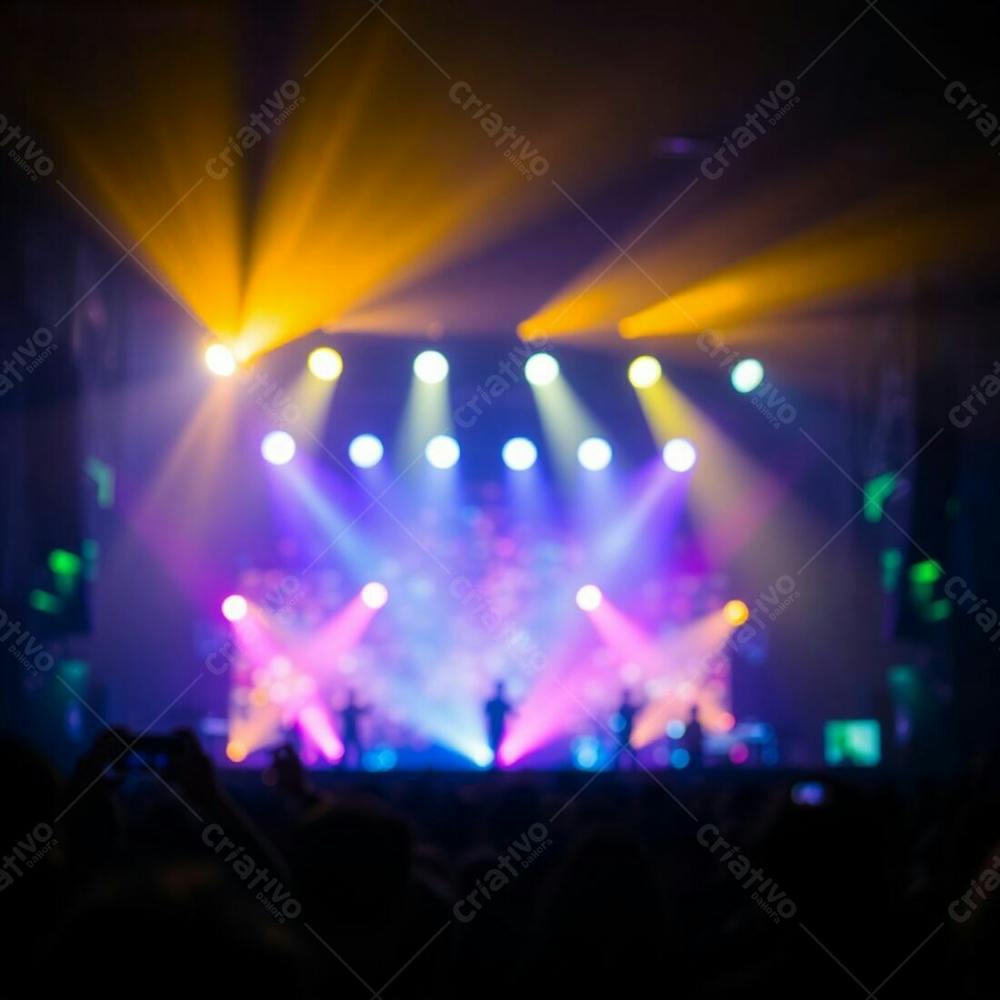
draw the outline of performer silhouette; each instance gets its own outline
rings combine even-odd
[[[683,747],[689,754],[689,767],[693,770],[701,769],[703,762],[703,729],[699,719],[698,704],[692,704],[688,722],[681,742]]]
[[[621,721],[618,737],[621,749],[616,762],[617,767],[631,766],[636,767],[636,761],[632,744],[632,736],[635,717],[641,708],[640,704],[633,703],[630,698],[630,693],[629,689],[624,689],[622,702],[617,711],[618,716]]]
[[[497,681],[494,697],[485,703],[485,713],[487,718],[488,740],[489,746],[493,756],[492,765],[495,769],[499,766],[498,757],[498,752],[504,736],[506,727],[506,718],[513,710],[511,706],[504,698],[504,685],[503,681]]]
[[[356,703],[355,692],[353,688],[347,691],[347,702],[345,706],[340,712],[342,723],[342,732],[341,737],[344,749],[343,756],[341,760],[341,767],[355,769],[361,766],[363,753],[363,746],[360,738],[359,723],[361,716],[371,711],[371,706],[361,706]]]

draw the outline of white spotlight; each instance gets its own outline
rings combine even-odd
[[[535,464],[537,457],[537,448],[528,438],[518,437],[507,440],[502,450],[502,459],[507,467],[515,471],[523,471],[529,469]]]
[[[530,384],[540,387],[549,385],[558,377],[560,370],[558,362],[554,357],[546,353],[535,353],[525,363],[525,377]]]
[[[363,603],[369,608],[375,610],[382,608],[388,602],[389,594],[387,587],[383,583],[373,581],[368,583],[362,588],[360,596]]]
[[[456,464],[460,456],[460,448],[458,442],[453,438],[447,435],[438,435],[431,439],[425,447],[425,457],[432,466],[439,469],[449,469]]]
[[[207,367],[215,376],[224,377],[232,375],[236,368],[236,360],[230,348],[220,343],[214,343],[207,348],[204,354],[204,359]]]
[[[349,443],[348,454],[353,464],[360,468],[372,468],[380,462],[384,453],[383,444],[377,436],[365,433],[356,437]]]
[[[436,384],[441,382],[448,376],[449,366],[447,359],[439,351],[427,350],[418,354],[413,363],[413,370],[416,377],[424,383]]]
[[[576,595],[576,602],[579,608],[587,613],[596,610],[602,602],[603,598],[601,590],[595,585],[591,584],[587,584],[579,588]]]
[[[731,383],[738,392],[745,394],[751,392],[759,387],[764,378],[764,368],[759,360],[752,358],[745,358],[737,363],[733,368],[730,375]]]
[[[669,469],[675,472],[685,472],[693,468],[697,459],[697,451],[691,442],[684,438],[675,438],[668,441],[664,446],[662,456],[664,462]]]
[[[224,599],[221,606],[222,612],[225,618],[231,622],[236,622],[245,618],[248,612],[248,603],[242,595],[238,594],[231,594]]]
[[[580,444],[577,450],[577,457],[581,466],[590,471],[599,471],[607,467],[612,458],[612,447],[604,438],[593,437],[585,440]]]
[[[270,432],[263,437],[261,444],[261,453],[264,459],[274,465],[284,465],[291,461],[296,451],[296,444],[294,439],[288,432],[278,430]]]

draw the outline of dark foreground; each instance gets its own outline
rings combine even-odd
[[[923,784],[845,772],[803,785],[809,776],[761,772],[566,774],[305,775],[291,755],[270,772],[218,774],[192,740],[177,763],[156,775],[137,764],[123,772],[124,744],[107,734],[69,780],[60,779],[44,761],[9,743],[0,752],[5,791],[0,898],[8,982],[110,997],[175,993],[297,997],[620,996],[651,989],[679,997],[782,996],[893,997],[921,990],[966,997],[995,996],[998,923],[1000,800],[992,765],[964,781]]]

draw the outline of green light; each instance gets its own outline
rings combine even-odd
[[[868,481],[864,487],[865,500],[864,505],[864,518],[871,523],[878,523],[883,517],[885,501],[892,495],[897,477],[891,473],[884,473]]]
[[[939,622],[947,619],[951,616],[952,608],[952,602],[946,599],[940,599],[926,605],[923,611],[923,615],[926,621],[931,622]]]
[[[58,673],[68,681],[78,681],[84,679],[88,673],[89,667],[87,661],[77,659],[61,660],[58,666]]]
[[[934,599],[935,585],[944,573],[941,567],[935,560],[925,560],[912,565],[909,570],[911,598],[918,607],[922,618],[929,622],[939,622],[949,617],[951,613],[951,602],[943,598]]]
[[[82,564],[80,557],[64,549],[54,549],[49,555],[48,564],[52,573],[56,575],[76,576],[81,572]]]
[[[890,686],[898,692],[901,693],[905,691],[915,689],[918,685],[918,680],[916,667],[909,665],[895,665],[888,668],[888,678]]]
[[[62,607],[62,603],[58,597],[43,590],[36,589],[31,591],[29,598],[29,603],[31,607],[43,613],[55,615],[61,611]]]
[[[881,759],[881,737],[880,726],[877,720],[832,720],[825,723],[824,730],[825,760],[828,765],[878,766]]]
[[[941,566],[933,560],[926,560],[921,562],[915,563],[910,567],[910,579],[915,584],[932,584],[936,582],[942,574]]]

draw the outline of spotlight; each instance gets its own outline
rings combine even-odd
[[[339,378],[343,370],[343,361],[340,353],[329,347],[321,347],[314,350],[309,354],[307,363],[309,371],[317,378],[323,381],[332,382]]]
[[[261,454],[266,461],[274,465],[283,465],[288,463],[294,456],[296,449],[295,439],[288,433],[280,430],[270,432],[263,437],[261,444]]]
[[[223,601],[221,607],[223,616],[230,622],[236,622],[241,620],[247,615],[248,609],[248,603],[242,595],[237,594],[233,594],[226,597]]]
[[[731,385],[740,393],[749,393],[756,389],[764,379],[764,368],[760,361],[753,358],[745,358],[737,363],[733,368],[730,375]]]
[[[602,438],[595,437],[586,439],[578,446],[577,457],[581,466],[590,471],[599,471],[607,467],[612,458],[612,449],[610,444]]]
[[[427,350],[418,354],[413,363],[413,370],[416,377],[424,383],[436,384],[441,382],[448,376],[449,366],[447,359],[439,352],[432,350]]]
[[[210,372],[218,377],[226,377],[232,375],[236,368],[236,360],[230,348],[220,343],[214,343],[207,348],[204,354],[204,360]]]
[[[518,437],[507,440],[502,450],[502,458],[505,465],[513,471],[523,471],[529,469],[535,464],[537,457],[537,448],[528,438]]]
[[[676,740],[682,738],[686,731],[686,724],[682,721],[678,719],[672,719],[667,723],[665,731],[667,736]]]
[[[524,370],[527,381],[532,385],[539,387],[550,385],[558,376],[560,371],[559,363],[554,357],[546,353],[536,353],[531,356],[525,364]]]
[[[723,609],[723,613],[726,620],[729,624],[735,628],[744,624],[748,621],[750,614],[748,606],[742,600],[736,599],[726,603]]]
[[[360,594],[362,602],[367,607],[374,610],[380,609],[387,603],[389,595],[387,587],[383,584],[379,582],[368,582],[362,589]]]
[[[247,749],[243,743],[237,740],[230,740],[227,744],[225,753],[228,759],[234,763],[239,763],[245,760],[247,756]]]
[[[438,469],[449,469],[456,464],[460,456],[460,448],[457,441],[448,435],[439,435],[432,438],[425,447],[425,457],[432,466]]]
[[[662,369],[658,360],[651,356],[645,355],[635,358],[630,365],[628,371],[628,377],[631,384],[637,388],[648,388],[655,384],[660,378],[662,374]]]
[[[596,610],[601,604],[603,600],[603,596],[601,591],[596,585],[588,584],[580,587],[576,594],[576,602],[578,607],[585,612],[590,612]]]
[[[372,468],[380,462],[384,453],[384,447],[379,438],[374,435],[365,433],[356,437],[349,443],[348,454],[353,464],[360,468]]]
[[[398,760],[398,756],[395,750],[389,747],[383,747],[367,752],[364,756],[364,766],[367,770],[379,772],[393,769],[396,765]]]
[[[601,747],[599,740],[593,736],[582,736],[573,741],[572,750],[574,765],[580,770],[592,770],[597,767],[600,759]]]
[[[679,473],[688,471],[695,465],[697,458],[697,451],[691,442],[683,438],[675,438],[668,441],[663,449],[662,456],[664,462],[670,470]]]

